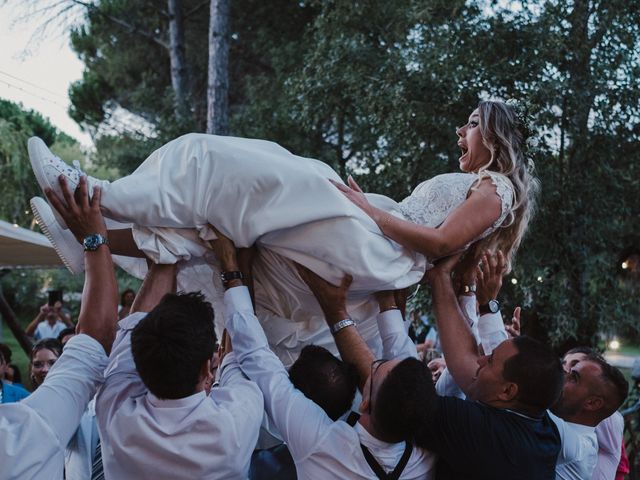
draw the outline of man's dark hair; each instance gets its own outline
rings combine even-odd
[[[30,360],[32,361],[34,356],[38,351],[46,349],[54,353],[56,357],[60,357],[62,353],[62,344],[55,338],[46,338],[37,342],[32,348],[30,355]]]
[[[12,352],[10,348],[6,344],[2,343],[0,343],[0,352],[5,360],[7,364],[11,363],[12,357]]]
[[[583,354],[588,356],[591,355],[601,355],[592,348],[587,346],[577,346],[579,347],[572,348],[565,352],[564,356],[563,357],[570,354],[576,354],[578,353]]]
[[[307,345],[302,349],[298,358],[289,369],[289,377],[294,386],[323,409],[332,420],[336,420],[346,412],[352,405],[358,382],[358,374],[354,366],[337,358],[326,349],[315,345]]]
[[[373,403],[372,420],[374,426],[383,441],[394,443],[402,441],[413,441],[420,428],[427,423],[437,409],[437,397],[430,371],[426,365],[415,358],[410,357],[403,360],[390,371],[379,387]]]
[[[12,382],[15,384],[21,384],[22,382],[22,376],[20,370],[16,364],[9,364],[7,365],[13,369],[13,377]]]
[[[564,378],[564,373],[561,362],[555,353],[546,345],[527,336],[520,336],[513,339],[513,343],[518,350],[517,354],[505,361],[503,371],[503,376],[505,380],[515,383],[518,387],[517,401],[526,406],[534,408],[532,413],[541,414],[557,401],[561,394]]]
[[[610,388],[611,396],[607,395],[606,401],[605,412],[606,418],[618,410],[627,397],[629,389],[628,382],[620,370],[609,364],[600,354],[595,354],[586,356],[586,361],[591,361],[599,365],[602,371],[601,376]]]
[[[63,344],[63,340],[65,336],[71,335],[75,335],[76,333],[76,329],[71,327],[63,329],[59,334],[58,333],[57,340],[62,344]]]
[[[189,396],[194,393],[203,364],[213,356],[215,339],[214,322],[214,314],[211,304],[204,300],[204,296],[199,292],[166,294],[157,306],[135,326],[131,334],[131,349],[136,368],[143,382],[150,392],[162,399],[177,399]]]

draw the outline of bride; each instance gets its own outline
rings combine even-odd
[[[89,185],[102,187],[102,209],[106,218],[114,221],[108,235],[113,254],[135,255],[136,248],[157,264],[184,261],[178,280],[180,290],[203,290],[221,313],[221,285],[211,285],[211,275],[217,268],[206,261],[209,252],[207,240],[213,239],[212,224],[241,248],[257,244],[260,254],[254,266],[256,310],[272,347],[286,365],[292,363],[303,344],[314,343],[333,349],[333,342],[314,298],[291,264],[297,261],[336,285],[347,272],[353,276],[348,309],[364,338],[375,348],[379,346],[375,317],[378,305],[370,299],[373,292],[407,287],[418,282],[434,260],[468,248],[501,249],[510,263],[526,230],[531,215],[537,182],[529,171],[525,156],[528,127],[517,107],[498,101],[485,101],[472,112],[466,124],[457,129],[461,172],[439,175],[418,185],[411,195],[399,203],[378,194],[364,194],[351,177],[346,186],[330,167],[319,161],[294,155],[273,142],[188,133],[153,152],[134,173],[111,183],[88,177]],[[42,199],[31,203],[41,227],[72,272],[82,270],[82,249]],[[82,173],[55,157],[38,138],[29,140],[30,159],[40,186],[61,193],[57,178],[64,174],[70,187],[75,188]]]

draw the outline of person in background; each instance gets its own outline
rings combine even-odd
[[[22,376],[20,370],[16,364],[7,364],[5,371],[5,381],[12,384],[20,387],[25,388],[22,382]]]
[[[41,306],[38,314],[34,319],[27,327],[25,331],[26,334],[33,337],[36,341],[51,338],[57,338],[60,332],[66,328],[73,327],[70,317],[62,313],[62,303],[58,301],[53,305],[45,304]]]
[[[597,462],[593,474],[593,480],[607,480],[615,478],[620,465],[626,461],[622,458],[624,449],[624,420],[622,416],[619,412],[615,413],[602,421],[597,425],[595,430],[598,445]],[[563,367],[569,375],[572,369],[580,362],[586,360],[591,356],[598,355],[597,352],[589,347],[576,347],[566,352],[562,361]]]
[[[73,336],[75,336],[76,332],[75,328],[65,328],[65,329],[61,331],[58,335],[57,339],[63,347]]]
[[[36,390],[44,381],[50,369],[56,362],[62,353],[62,346],[56,338],[47,338],[40,341],[33,346],[30,356],[30,378],[33,390]]]
[[[124,318],[129,315],[132,306],[135,299],[135,292],[131,289],[127,289],[122,292],[121,296],[119,309],[118,314],[118,319],[120,320]]]
[[[15,385],[5,380],[5,373],[8,365],[1,350],[0,353],[0,404],[17,402],[29,396],[29,392],[20,386]]]

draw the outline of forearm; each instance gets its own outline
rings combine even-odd
[[[152,264],[147,275],[144,280],[131,308],[130,313],[141,312],[149,312],[155,307],[166,294],[175,292],[176,288],[176,264],[164,265]]]
[[[440,274],[431,281],[434,311],[443,352],[447,361],[447,366],[457,384],[466,392],[466,387],[472,380],[477,369],[477,362],[479,355],[476,341],[460,309],[448,274]]]
[[[33,336],[37,327],[37,326],[40,322],[42,320],[43,316],[40,312],[30,324],[26,327],[25,332],[28,336]]]
[[[447,239],[443,238],[442,232],[435,228],[424,227],[414,223],[397,217],[387,212],[376,208],[373,217],[381,230],[384,234],[410,250],[418,252],[430,258],[440,258],[453,251],[447,244]]]
[[[82,304],[77,327],[77,332],[86,334],[96,339],[104,347],[105,352],[109,353],[114,339],[117,317],[118,291],[110,250],[107,246],[101,246],[97,250],[85,252],[85,282],[82,297]]]
[[[361,391],[370,373],[371,365],[375,358],[365,341],[362,338],[355,327],[348,327],[339,331],[334,337],[334,339],[342,360],[355,366],[357,370],[359,378],[359,387]]]

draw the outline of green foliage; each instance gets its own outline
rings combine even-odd
[[[505,315],[514,305],[523,305],[525,331],[561,346],[566,340],[594,344],[597,332],[638,332],[638,281],[629,280],[618,268],[622,249],[638,246],[637,219],[640,215],[639,119],[636,111],[640,101],[640,10],[623,0],[609,2],[554,0],[543,2],[446,2],[442,0],[267,2],[243,0],[233,3],[231,56],[231,122],[233,134],[275,140],[299,154],[316,157],[328,162],[344,175],[352,172],[365,189],[402,199],[423,179],[458,168],[455,127],[462,124],[481,98],[524,98],[532,105],[540,144],[536,165],[543,187],[538,214],[519,253],[514,272],[504,282]],[[72,88],[73,115],[96,135],[100,165],[131,171],[157,146],[188,130],[203,131],[205,119],[207,13],[203,10],[185,20],[192,116],[186,124],[174,120],[166,49],[118,26],[96,12],[88,14],[87,23],[72,34],[73,46],[87,65],[83,79]],[[168,23],[152,2],[101,1],[100,7],[143,30],[165,37]],[[98,128],[117,105],[152,123],[154,136],[136,132],[113,136]],[[184,12],[199,6],[197,0],[183,1]]]

